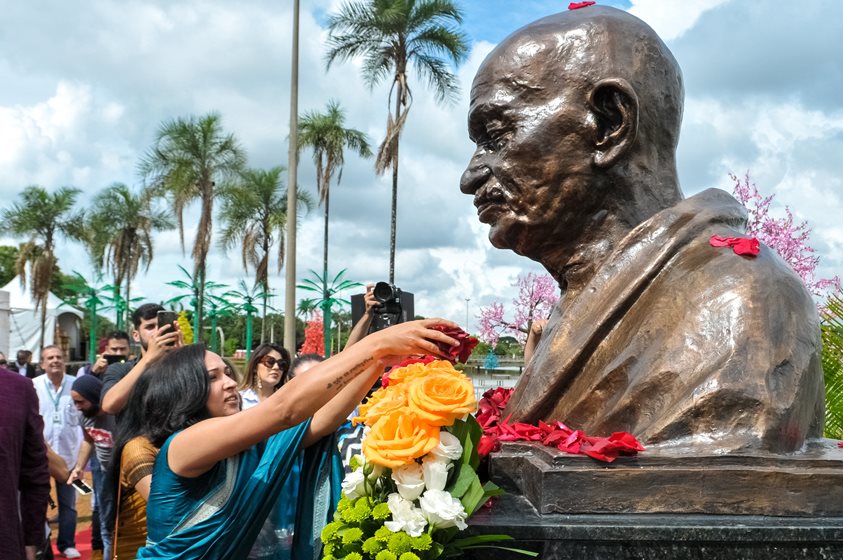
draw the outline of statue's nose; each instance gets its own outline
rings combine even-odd
[[[483,185],[491,174],[491,171],[488,166],[480,161],[480,158],[475,155],[462,175],[460,182],[460,189],[462,193],[472,195]]]

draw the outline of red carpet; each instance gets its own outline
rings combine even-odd
[[[76,548],[81,554],[81,560],[91,560],[91,529],[89,525],[87,528],[83,529],[76,533]],[[56,547],[55,541],[53,541],[53,551],[56,558],[64,558],[60,554]]]

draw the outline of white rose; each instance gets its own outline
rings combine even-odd
[[[423,458],[423,463],[422,467],[424,483],[428,490],[436,490],[441,491],[445,489],[449,472],[451,465],[447,459],[441,459],[434,456],[428,455]]]
[[[440,443],[430,451],[430,454],[441,458],[453,461],[460,459],[463,453],[463,448],[458,438],[452,434],[444,430],[440,431]]]
[[[460,501],[447,492],[438,490],[427,490],[419,500],[421,509],[424,515],[433,528],[443,528],[456,527],[462,531],[468,526],[465,522],[467,515]]]
[[[343,492],[348,499],[353,500],[362,496],[367,495],[366,486],[366,480],[362,468],[360,468],[347,474],[341,484]]]
[[[425,482],[423,478],[422,466],[415,462],[411,462],[397,468],[392,471],[392,478],[395,483],[399,493],[404,499],[412,501],[417,499],[425,489]]]
[[[425,516],[419,508],[415,507],[412,501],[406,500],[396,493],[391,493],[387,499],[387,504],[392,516],[392,520],[383,523],[390,531],[395,532],[404,531],[411,536],[416,537],[420,536],[424,531],[427,524]]]

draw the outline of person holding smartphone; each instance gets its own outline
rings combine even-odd
[[[75,466],[67,479],[67,484],[74,484],[82,480],[84,470],[90,459],[92,477],[95,490],[94,509],[98,517],[98,525],[104,559],[109,560],[111,556],[111,536],[113,532],[113,490],[106,482],[106,475],[111,459],[113,443],[113,434],[116,429],[115,417],[104,412],[99,406],[102,383],[95,375],[85,375],[77,378],[71,388],[71,397],[76,408],[82,415],[81,422],[84,438],[80,448]]]
[[[141,344],[141,355],[137,360],[109,365],[104,376],[101,397],[101,408],[109,414],[119,414],[125,406],[134,385],[150,363],[181,344],[179,330],[175,319],[171,322],[159,325],[159,312],[167,312],[159,304],[147,303],[137,307],[132,316],[133,328],[132,339]]]
[[[127,361],[130,355],[130,339],[129,334],[124,331],[116,330],[109,333],[106,339],[105,346],[102,353],[97,355],[94,362],[80,367],[77,373],[77,377],[87,374],[91,374],[103,380],[105,372],[110,365]]]

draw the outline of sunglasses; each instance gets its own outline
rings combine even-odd
[[[281,359],[277,359],[271,356],[266,356],[260,359],[259,363],[265,366],[270,369],[277,365],[279,369],[283,371],[289,366],[289,362],[285,360]]]

